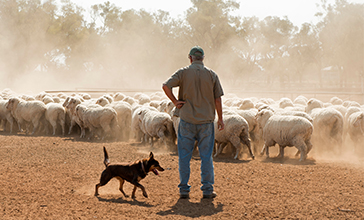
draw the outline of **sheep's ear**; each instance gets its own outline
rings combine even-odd
[[[149,159],[153,159],[154,157],[153,153],[151,152],[150,151]]]

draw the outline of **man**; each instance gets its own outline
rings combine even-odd
[[[196,140],[201,160],[201,189],[203,193],[203,198],[214,198],[217,194],[213,191],[214,177],[214,171],[212,155],[214,146],[214,142],[215,136],[214,129],[215,109],[218,116],[217,125],[220,130],[224,129],[221,98],[223,94],[223,90],[218,77],[216,73],[204,66],[203,62],[204,56],[204,52],[201,47],[195,46],[190,51],[188,57],[190,61],[191,65],[187,67],[182,68],[177,71],[164,83],[162,88],[167,96],[177,108],[175,113],[179,115],[180,119],[178,130],[178,143],[179,169],[180,181],[179,186],[180,198],[189,198],[190,186],[188,183],[190,175],[190,164]],[[179,87],[178,101],[172,91],[172,87]]]

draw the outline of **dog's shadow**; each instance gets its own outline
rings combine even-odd
[[[157,212],[157,214],[161,216],[174,215],[178,215],[188,217],[195,218],[203,216],[210,216],[220,212],[223,211],[223,204],[219,203],[215,208],[215,206],[212,199],[203,199],[198,203],[191,202],[187,199],[179,199],[176,203],[175,205],[174,205],[168,210]]]
[[[121,204],[125,204],[136,205],[146,207],[154,207],[154,206],[145,202],[142,202],[135,199],[131,200],[126,200],[122,198],[124,197],[114,198],[102,198],[98,196],[97,195],[97,199],[101,202],[109,202]]]

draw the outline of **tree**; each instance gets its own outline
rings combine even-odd
[[[0,65],[1,71],[5,72],[11,80],[14,76],[24,74],[35,69],[39,66],[44,65],[47,61],[45,54],[54,48],[54,41],[53,34],[49,29],[55,21],[55,16],[57,8],[54,1],[47,1],[42,4],[40,0],[29,1],[23,0],[3,0],[0,4],[0,58],[1,56]]]
[[[357,81],[360,74],[364,72],[364,12],[364,4],[349,3],[345,0],[336,0],[334,5],[330,5],[323,1],[321,6],[326,14],[318,25],[320,31],[319,38],[322,43],[323,53],[323,65],[328,66],[336,66],[340,70],[340,81],[341,85],[346,87],[347,81],[349,80],[353,82]]]

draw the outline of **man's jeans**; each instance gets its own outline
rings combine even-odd
[[[213,191],[214,177],[214,173],[213,160],[212,156],[214,145],[214,123],[202,124],[193,124],[180,120],[178,131],[178,145],[179,167],[180,183],[178,186],[180,190],[180,194],[189,194],[191,186],[188,183],[190,176],[190,161],[192,157],[193,152],[195,143],[196,140],[197,143],[201,160],[201,189],[204,195],[210,195]]]

